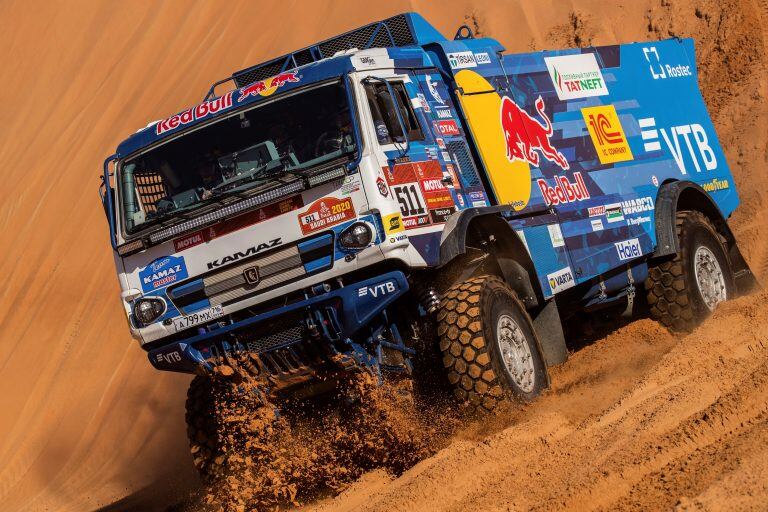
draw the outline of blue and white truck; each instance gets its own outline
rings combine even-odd
[[[651,315],[673,330],[691,330],[719,304],[756,284],[726,221],[739,204],[736,186],[698,86],[693,40],[684,39],[506,55],[497,40],[475,37],[466,26],[448,40],[418,14],[408,13],[377,22],[233,74],[213,85],[201,104],[151,124],[128,137],[104,163],[102,193],[124,308],[131,330],[157,369],[195,374],[188,401],[191,443],[209,443],[195,449],[197,466],[204,474],[217,450],[200,407],[215,372],[243,354],[274,396],[304,396],[330,391],[345,373],[368,370],[380,378],[419,372],[418,354],[432,351],[459,400],[489,411],[507,396],[530,401],[548,385],[548,369],[568,356],[561,322],[577,314],[611,308],[621,312],[646,303]]]

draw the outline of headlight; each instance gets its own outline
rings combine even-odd
[[[165,312],[166,308],[165,302],[163,300],[156,298],[143,298],[136,301],[134,304],[133,312],[136,319],[141,325],[146,325],[150,324],[156,320]]]
[[[353,249],[361,249],[367,247],[371,242],[373,233],[369,225],[363,222],[356,222],[351,225],[342,232],[339,238],[340,243],[344,248]]]

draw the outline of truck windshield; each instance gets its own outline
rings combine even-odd
[[[286,175],[295,175],[338,159],[348,159],[356,150],[351,117],[345,89],[341,82],[334,82],[271,102],[232,116],[184,135],[123,163],[118,182],[126,232],[130,234],[182,214],[185,218],[197,208],[228,195],[245,193],[256,187],[261,188]]]

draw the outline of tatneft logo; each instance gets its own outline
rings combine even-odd
[[[364,297],[369,295],[375,298],[379,298],[396,291],[396,288],[393,282],[389,281],[387,282],[378,284],[371,286],[360,288],[358,290],[358,297]]]
[[[642,249],[638,238],[627,240],[620,242],[614,243],[619,259],[623,261],[637,258],[643,255]]]
[[[607,95],[609,92],[594,54],[590,53],[552,57],[545,57],[545,62],[559,99],[564,100]]]
[[[655,46],[642,48],[646,60],[649,64],[651,74],[654,80],[665,79],[670,78],[689,77],[693,76],[690,65],[679,64],[673,65],[662,63],[658,50]]]
[[[460,52],[448,53],[447,55],[450,65],[452,69],[460,69],[465,68],[476,67],[477,65],[474,54],[470,51]]]
[[[717,166],[717,159],[713,149],[710,145],[706,131],[701,124],[689,124],[674,126],[667,128],[657,127],[655,118],[644,118],[638,120],[642,138],[644,142],[644,148],[646,152],[660,151],[662,147],[659,135],[672,155],[681,174],[686,175],[688,170],[684,156],[684,148],[686,148],[695,169],[697,173],[702,171],[702,165],[708,171],[715,170]]]
[[[547,275],[547,279],[552,293],[554,294],[572,287],[575,286],[573,275],[570,267],[566,267],[562,269]]]

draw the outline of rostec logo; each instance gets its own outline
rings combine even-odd
[[[609,93],[599,66],[593,53],[550,57],[545,57],[545,62],[559,99],[564,100],[607,95]]]
[[[569,164],[565,157],[551,144],[550,139],[553,133],[553,127],[549,118],[545,113],[544,100],[539,96],[535,103],[538,114],[543,118],[544,123],[536,120],[509,98],[505,96],[502,100],[500,113],[502,130],[506,141],[507,157],[510,162],[522,160],[536,167],[540,164],[539,152],[548,160],[553,162],[564,170],[569,169]]]
[[[614,243],[618,256],[621,261],[624,261],[637,258],[643,255],[642,249],[638,238],[627,240],[620,242]]]
[[[580,172],[574,172],[575,183],[569,182],[568,178],[564,176],[554,176],[555,185],[551,187],[545,179],[538,179],[537,183],[539,187],[546,204],[550,206],[565,203],[569,203],[589,199],[590,195]]]
[[[547,280],[549,284],[551,292],[554,294],[567,289],[572,288],[575,284],[572,272],[570,267],[566,267],[562,269],[547,275]]]
[[[694,76],[689,65],[671,65],[662,63],[657,48],[654,46],[643,48],[644,57],[649,64],[651,74],[654,80],[671,78],[688,77]]]
[[[461,69],[465,68],[476,67],[477,65],[474,54],[470,51],[461,52],[449,53],[447,55],[450,65],[452,69]]]
[[[687,171],[683,148],[686,148],[696,172],[702,172],[702,163],[706,170],[711,171],[717,168],[717,159],[713,150],[709,143],[706,131],[700,124],[690,124],[675,126],[668,128],[657,128],[655,118],[644,118],[638,120],[646,152],[660,151],[662,147],[659,138],[659,133],[667,148],[672,155],[681,174],[686,175]]]
[[[599,160],[603,164],[632,160],[633,156],[629,146],[614,105],[606,105],[581,109],[581,111],[597,153]]]
[[[285,83],[290,82],[296,83],[300,81],[300,77],[293,72],[284,72],[270,78],[252,84],[240,89],[240,95],[237,102],[241,102],[251,96],[268,96],[275,92],[275,90],[283,86]]]
[[[232,100],[233,92],[229,92],[223,96],[201,104],[175,115],[158,122],[156,126],[156,134],[159,135],[165,132],[203,118],[207,116],[224,110],[230,108],[233,104]]]
[[[378,284],[372,286],[360,288],[358,290],[358,297],[364,297],[369,295],[375,298],[379,298],[396,291],[395,283],[388,281],[387,282]]]

